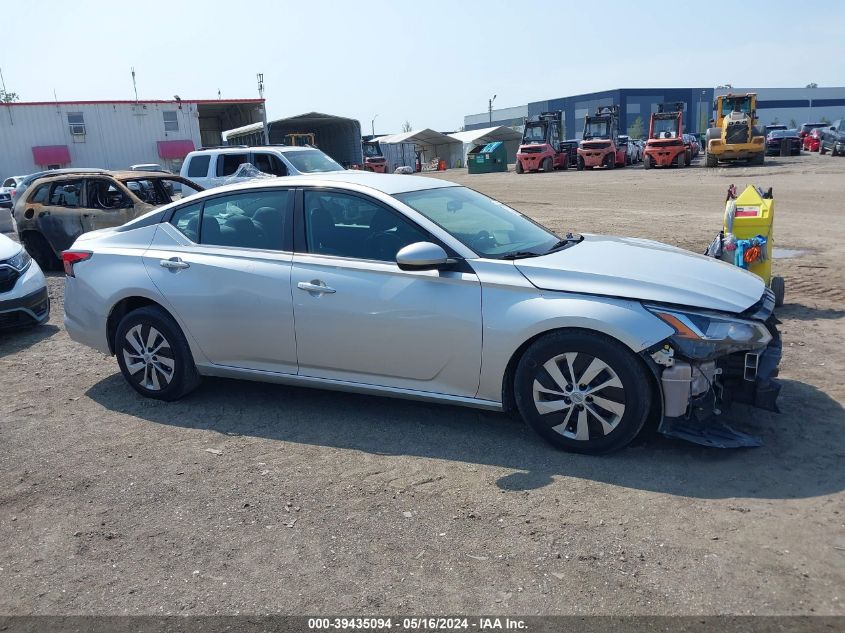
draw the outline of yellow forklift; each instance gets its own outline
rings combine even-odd
[[[291,133],[285,135],[284,144],[289,146],[316,147],[315,136],[313,133]]]

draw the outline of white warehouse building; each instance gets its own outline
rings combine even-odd
[[[222,131],[260,121],[264,99],[210,100],[178,100],[17,102],[0,104],[0,179],[47,169],[70,167],[94,167],[110,169],[128,169],[132,164],[155,163],[177,172],[187,153],[202,146],[222,145]]]

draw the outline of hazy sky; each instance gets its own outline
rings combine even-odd
[[[729,83],[736,86],[793,87],[815,82],[822,86],[845,86],[845,44],[841,32],[845,19],[845,2],[837,0],[707,2],[587,1],[567,2],[519,0],[362,2],[185,0],[130,2],[2,0],[4,23],[0,62],[7,88],[29,101],[63,100],[133,99],[130,67],[136,70],[140,99],[217,98],[256,97],[256,72],[263,72],[270,119],[316,111],[358,118],[366,134],[376,113],[376,133],[398,132],[406,118],[415,128],[458,129],[466,114],[486,111],[488,98],[497,93],[496,107],[619,87],[695,87]],[[788,43],[780,44],[779,29],[789,31]]]

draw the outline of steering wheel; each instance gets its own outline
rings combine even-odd
[[[496,246],[497,244],[495,237],[487,230],[480,230],[473,238],[470,247],[476,250],[488,250],[492,247]]]

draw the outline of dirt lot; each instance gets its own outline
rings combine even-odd
[[[645,236],[701,251],[719,228],[727,184],[773,186],[777,202],[776,244],[806,253],[774,264],[787,281],[787,305],[780,311],[784,340],[782,415],[754,413],[742,427],[764,438],[765,447],[740,451],[710,450],[655,437],[609,457],[594,458],[558,453],[508,417],[457,408],[225,380],[209,380],[186,400],[171,405],[143,400],[125,385],[113,360],[70,342],[62,328],[62,278],[50,277],[54,313],[48,326],[0,335],[0,614],[326,613],[713,614],[845,614],[845,336],[845,160],[814,156],[770,160],[765,167],[644,171],[638,167],[605,172],[469,175],[457,169],[444,175],[505,201],[556,229]]]

